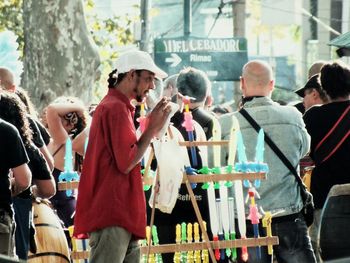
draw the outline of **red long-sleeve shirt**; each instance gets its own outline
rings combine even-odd
[[[91,125],[88,144],[79,185],[78,195],[74,226],[74,236],[78,237],[107,227],[116,226],[124,228],[138,238],[145,238],[146,215],[145,201],[142,184],[142,179],[140,171],[140,164],[136,165],[127,175],[124,171],[128,168],[131,161],[135,156],[137,149],[136,143],[137,141],[133,119],[134,112],[135,108],[131,105],[128,98],[116,89],[110,89],[108,93],[97,107]]]

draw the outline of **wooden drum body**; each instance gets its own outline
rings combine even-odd
[[[58,217],[47,203],[34,201],[33,204],[33,214],[35,229],[36,231],[35,238],[37,250],[36,254],[29,253],[28,258],[28,262],[35,263],[65,263],[70,262],[68,243],[62,226]]]
[[[323,209],[320,227],[320,240],[321,256],[323,260],[332,260],[342,258],[346,258],[350,257],[350,184],[345,184],[341,185],[334,185],[328,195],[327,200]]]

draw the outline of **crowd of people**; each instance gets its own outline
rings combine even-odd
[[[209,78],[203,71],[190,67],[170,76],[156,65],[148,53],[141,51],[131,51],[120,55],[108,79],[108,94],[90,112],[78,97],[59,97],[42,110],[41,114],[37,113],[26,91],[15,85],[12,72],[6,68],[0,69],[0,254],[27,260],[34,236],[32,213],[32,199],[48,200],[65,229],[74,225],[74,236],[78,238],[89,238],[90,252],[90,262],[140,262],[140,240],[146,237],[146,226],[150,224],[151,210],[149,204],[150,192],[144,192],[141,170],[145,165],[142,160],[156,137],[170,125],[168,132],[179,141],[197,140],[202,141],[213,140],[213,132],[218,122],[222,128],[221,140],[229,140],[233,122],[238,121],[245,144],[248,159],[254,160],[257,132],[245,115],[250,115],[295,169],[303,168],[303,161],[313,168],[310,189],[313,195],[316,210],[314,223],[309,230],[301,211],[304,205],[300,187],[292,171],[275,151],[265,143],[264,161],[269,165],[268,175],[258,190],[261,197],[257,202],[264,210],[277,214],[272,221],[272,235],[279,237],[279,244],[274,247],[275,261],[280,262],[320,262],[318,235],[321,213],[330,190],[334,185],[350,183],[349,173],[350,169],[350,67],[340,61],[318,61],[310,68],[309,79],[303,87],[295,91],[303,100],[303,111],[291,105],[283,105],[270,99],[275,85],[273,70],[269,64],[260,60],[253,60],[244,65],[240,82],[242,97],[239,108],[232,112],[219,106],[214,107]],[[154,217],[158,227],[160,244],[175,243],[175,226],[180,223],[197,221],[189,198],[181,198],[187,195],[186,186],[180,186],[179,196],[171,215],[156,211]],[[59,176],[65,171],[65,150],[68,137],[72,140],[74,170],[80,174],[79,188],[68,197],[64,191],[58,191]],[[188,148],[186,164],[197,171],[206,166],[213,167],[213,152],[205,147],[198,146],[193,149]],[[193,190],[211,240],[210,214],[207,191],[199,186]],[[249,248],[249,262],[271,262],[271,256],[263,246],[260,255],[255,248]],[[184,102],[186,108],[192,115],[194,123],[193,136],[186,130],[183,112]],[[227,165],[228,148],[222,147],[221,166]],[[142,133],[137,131],[144,108],[145,103],[148,112],[142,125]],[[247,237],[254,237],[253,225],[247,220]],[[173,262],[174,254],[163,254],[163,262]],[[150,167],[155,170],[158,165],[155,159]],[[175,114],[173,104],[177,104],[179,109]],[[242,257],[237,257],[237,262],[243,262]],[[261,233],[266,233],[260,224]],[[234,196],[233,188],[228,192]],[[230,262],[226,259],[219,262]]]

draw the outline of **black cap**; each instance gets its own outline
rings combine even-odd
[[[295,91],[293,91],[301,97],[304,97],[304,94],[305,90],[310,89],[317,89],[317,90],[321,89],[321,85],[319,81],[319,74],[316,74],[312,76],[303,87]]]

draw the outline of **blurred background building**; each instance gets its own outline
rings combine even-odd
[[[278,89],[275,93],[275,99],[290,100],[297,99],[293,91],[305,83],[309,66],[316,60],[329,60],[338,58],[334,47],[330,46],[329,42],[336,37],[349,31],[350,5],[350,0],[230,0],[121,0],[117,1],[109,0],[100,0],[95,2],[100,16],[105,17],[126,13],[141,17],[135,21],[134,29],[135,45],[154,54],[155,48],[154,44],[156,39],[197,38],[205,39],[241,37],[246,39],[248,59],[262,59],[270,62],[276,73],[276,85]],[[213,78],[213,92],[216,104],[240,99],[237,81],[221,81]],[[190,66],[181,64],[181,66]]]

